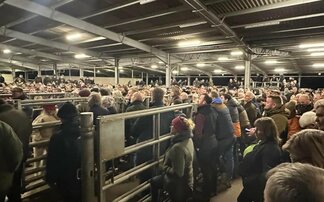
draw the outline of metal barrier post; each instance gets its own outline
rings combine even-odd
[[[85,113],[81,113],[81,134],[82,132],[81,140],[82,144],[81,165],[81,169],[82,201],[85,202],[92,202],[96,201],[95,193],[94,188],[95,190],[94,169],[94,145],[93,122],[93,113],[91,112],[83,112]]]

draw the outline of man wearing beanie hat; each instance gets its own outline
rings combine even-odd
[[[175,135],[172,139],[170,146],[166,152],[162,167],[164,175],[160,175],[155,177],[151,180],[151,185],[152,201],[158,201],[158,193],[159,189],[165,189],[169,194],[171,201],[186,201],[189,197],[193,189],[193,166],[194,146],[191,138],[192,134],[192,130],[194,126],[193,122],[183,117],[179,116],[172,120],[172,128],[171,133]]]
[[[80,139],[81,135],[79,117],[78,112],[75,106],[71,103],[67,102],[60,108],[57,115],[61,119],[62,123],[59,130],[52,136],[49,143],[48,150],[46,172],[46,182],[52,187],[56,187],[63,197],[64,202],[77,202],[81,201],[81,183],[77,176],[81,166],[81,152],[80,148],[81,144]]]

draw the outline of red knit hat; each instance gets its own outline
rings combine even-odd
[[[43,109],[47,111],[52,111],[56,110],[56,105],[52,104],[46,104],[48,105],[43,105]]]
[[[172,120],[172,125],[177,132],[181,132],[189,130],[188,129],[188,127],[184,121],[185,118],[180,116],[178,116]]]

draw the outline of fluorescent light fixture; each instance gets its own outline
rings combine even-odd
[[[4,54],[8,54],[11,53],[11,50],[7,49],[4,49],[3,52]]]
[[[207,65],[203,63],[199,63],[195,65],[198,67],[205,67]]]
[[[219,69],[216,69],[212,72],[216,73],[220,73],[223,72],[223,71]]]
[[[165,63],[161,61],[157,62],[160,64],[164,64]]]
[[[309,52],[323,52],[324,50],[324,48],[311,48],[306,50]]]
[[[324,43],[309,43],[305,44],[301,44],[300,43],[299,48],[313,48],[320,47],[324,47]]]
[[[324,67],[324,63],[316,63],[312,65],[314,66],[312,67],[316,68],[320,68]]]
[[[184,71],[188,71],[190,69],[187,67],[182,67],[181,70]]]
[[[274,71],[277,72],[284,72],[286,70],[283,68],[275,68]]]
[[[121,66],[117,68],[121,69],[119,70],[122,70],[124,68]]]
[[[247,29],[261,27],[269,26],[278,25],[280,24],[280,21],[271,21],[273,22],[268,22],[256,23],[249,25],[245,26],[245,29]]]
[[[201,22],[196,22],[188,23],[180,25],[178,26],[181,28],[191,27],[203,24],[205,24],[208,22],[204,21],[199,21]]]
[[[228,57],[220,57],[219,56],[218,61],[225,61],[229,60]]]
[[[241,51],[232,51],[231,54],[233,56],[238,56],[243,55],[243,52]]]
[[[156,69],[159,67],[156,65],[151,65],[151,68]]]
[[[177,74],[180,73],[176,70],[172,71],[173,74]]]
[[[201,40],[185,40],[187,41],[182,41],[178,43],[178,46],[181,47],[188,47],[199,46],[201,42],[199,41]]]
[[[122,73],[125,71],[122,69],[120,70],[118,71]]]
[[[95,71],[98,73],[100,73],[100,70]]]
[[[324,56],[324,52],[314,52],[309,55],[311,56]]]
[[[74,57],[77,59],[82,59],[87,58],[92,56],[90,56],[82,53],[80,54],[76,54]]]
[[[153,2],[156,0],[140,0],[140,2],[139,2],[141,5]]]
[[[238,65],[234,67],[236,68],[234,69],[241,70],[245,69],[246,68],[242,65]]]
[[[66,37],[65,38],[70,41],[80,40],[79,39],[81,38],[82,34],[80,33],[74,33],[66,35]]]
[[[21,55],[23,53],[19,52],[14,53],[17,55]]]
[[[266,64],[270,65],[272,64],[276,64],[279,62],[276,60],[266,60],[265,63]]]

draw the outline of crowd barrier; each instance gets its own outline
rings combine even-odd
[[[91,171],[85,175],[89,176],[87,180],[83,181],[84,185],[83,194],[88,195],[83,197],[86,202],[95,201],[106,202],[105,193],[106,190],[129,179],[150,168],[157,168],[158,163],[161,161],[162,156],[159,151],[160,143],[169,140],[172,136],[169,134],[162,134],[160,137],[160,118],[162,113],[184,109],[190,109],[190,115],[194,109],[194,105],[190,104],[180,104],[180,105],[144,110],[140,113],[134,112],[98,117],[98,129],[95,134],[95,144],[93,145],[96,150],[92,148],[86,150],[96,152],[92,155],[93,161],[91,158],[90,162],[94,162],[93,166],[85,162],[85,164],[92,167],[87,169]],[[106,163],[113,160],[129,154],[134,153],[143,148],[150,147],[148,146],[153,146],[153,160],[136,166],[115,176],[113,175],[108,179],[106,179],[107,173]],[[153,124],[152,139],[129,146],[125,147],[125,120],[129,119],[138,118],[145,116],[152,116]],[[145,182],[114,200],[116,201],[126,201],[138,194],[144,190],[149,188],[149,182]],[[94,175],[90,174],[96,171],[98,172]],[[96,178],[98,182],[94,182]]]

